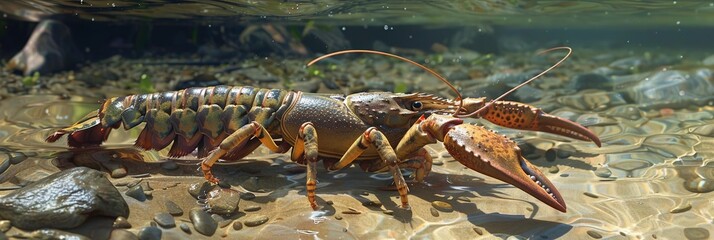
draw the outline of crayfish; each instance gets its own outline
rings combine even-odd
[[[440,141],[454,158],[468,168],[514,185],[555,209],[566,212],[566,204],[557,189],[540,171],[521,155],[520,150],[514,142],[483,127],[464,123],[462,118],[482,118],[501,126],[518,129],[541,131],[593,142],[600,147],[600,141],[594,133],[577,123],[545,113],[539,109],[522,103],[501,101],[502,97],[556,67],[568,57],[573,50],[561,46],[569,53],[554,65],[496,99],[488,101],[484,98],[462,98],[459,92],[441,76],[433,71],[408,59],[387,53],[365,50],[350,50],[332,53],[313,60],[308,65],[334,55],[354,52],[373,53],[397,58],[411,63],[428,71],[451,87],[459,97],[451,100],[422,93],[363,92],[346,96],[332,96],[275,89],[229,86],[191,88],[177,91],[116,97],[106,100],[102,106],[71,126],[57,131],[45,140],[52,143],[67,133],[69,147],[82,147],[101,144],[112,130],[123,125],[126,130],[146,122],[135,144],[139,148],[161,150],[171,145],[168,156],[180,158],[197,150],[197,156],[202,159],[201,170],[208,181],[217,183],[218,179],[211,172],[212,165],[220,159],[231,161],[240,160],[262,144],[274,152],[286,152],[291,149],[291,160],[307,166],[306,188],[309,202],[313,210],[318,208],[315,198],[317,161],[323,160],[330,170],[338,170],[358,161],[361,168],[368,172],[390,171],[399,194],[402,207],[408,207],[408,188],[400,169],[405,168],[414,169],[416,182],[422,182],[431,171],[432,159],[423,146]]]

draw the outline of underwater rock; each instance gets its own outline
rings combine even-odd
[[[37,230],[30,233],[27,237],[31,239],[52,239],[73,240],[90,240],[90,238],[79,234],[63,231],[52,229],[44,229],[40,230]]]
[[[591,89],[612,90],[613,84],[612,79],[602,75],[595,73],[586,73],[575,76],[572,80],[572,84],[571,88],[578,90]]]
[[[128,206],[119,192],[101,172],[83,167],[78,167],[53,174],[36,182],[32,183],[5,196],[0,199],[0,218],[11,220],[15,227],[31,230],[45,227],[60,228],[70,228],[78,226],[84,222],[87,217],[96,215],[113,217],[128,216],[129,210]]]
[[[635,100],[637,103],[650,105],[657,103],[669,102],[674,104],[678,103],[683,106],[690,105],[685,102],[702,98],[711,97],[711,92],[714,92],[714,87],[704,78],[699,74],[689,74],[681,71],[671,70],[657,73],[650,77],[646,78],[628,90],[630,98]]]
[[[201,209],[195,208],[190,211],[189,215],[190,219],[193,224],[196,231],[207,236],[212,236],[215,232],[218,226],[217,222],[207,213]]]
[[[114,229],[111,233],[109,239],[114,240],[138,240],[139,238],[133,233],[127,230],[123,229]]]
[[[240,192],[230,189],[219,188],[215,188],[207,194],[206,203],[207,207],[209,208],[210,212],[220,214],[230,214],[234,212],[238,207],[240,200]]]
[[[141,240],[160,240],[162,235],[162,230],[157,227],[151,226],[143,228],[139,231],[138,235],[138,239]]]
[[[168,213],[174,216],[180,216],[184,213],[180,206],[178,206],[175,202],[168,200],[165,202],[165,206]]]
[[[433,201],[431,206],[438,210],[444,212],[452,212],[453,210],[453,209],[452,205],[446,202],[440,201]]]
[[[178,82],[174,87],[173,90],[180,90],[189,88],[194,87],[205,87],[212,86],[221,85],[221,84],[215,76],[211,74],[200,74],[195,76],[191,79]]]
[[[258,226],[268,221],[270,219],[266,216],[262,215],[257,215],[255,216],[251,216],[244,220],[244,224],[249,227],[253,227]]]
[[[156,214],[153,219],[160,226],[164,228],[172,228],[176,226],[174,217],[170,214],[165,212],[161,212]]]
[[[22,72],[26,76],[37,72],[41,74],[46,74],[67,69],[78,60],[80,54],[73,42],[71,37],[69,28],[61,22],[53,20],[44,20],[36,26],[30,38],[20,53],[18,53],[7,63],[6,68]]]

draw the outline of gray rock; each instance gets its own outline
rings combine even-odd
[[[27,159],[27,157],[24,153],[20,152],[12,152],[8,153],[10,157],[10,162],[13,164],[17,164]]]
[[[138,235],[138,239],[141,240],[160,240],[162,235],[162,231],[158,227],[150,226],[146,227],[139,231]]]
[[[244,220],[244,224],[249,227],[259,226],[260,225],[268,221],[270,219],[266,216],[262,215],[256,215],[248,217]]]
[[[139,238],[133,233],[127,230],[123,229],[114,229],[111,233],[109,239],[112,240],[138,240]]]
[[[42,229],[34,231],[29,234],[29,238],[33,239],[48,240],[89,240],[91,239],[82,235],[53,229]]]
[[[119,192],[101,172],[83,167],[77,167],[53,174],[47,177],[8,194],[0,199],[0,218],[10,220],[14,226],[22,229],[31,230],[47,227],[62,229],[76,227],[83,223],[87,217],[96,215],[113,217],[128,216],[129,212],[128,206]]]
[[[223,214],[230,214],[234,212],[238,208],[238,204],[240,201],[240,192],[231,189],[219,188],[215,188],[207,194],[206,204],[212,213]]]
[[[182,209],[175,203],[173,201],[167,200],[165,203],[166,211],[167,209],[168,213],[174,216],[180,216],[184,213]]]
[[[176,226],[175,220],[173,216],[171,214],[164,212],[160,213],[158,213],[154,216],[153,220],[160,226],[164,228],[172,228]]]
[[[140,185],[136,185],[131,187],[125,192],[126,195],[135,199],[143,202],[144,201],[148,198],[147,197],[142,186]]]
[[[593,89],[612,90],[613,86],[613,81],[611,78],[595,73],[584,73],[586,74],[581,74],[574,77],[572,81],[572,88],[576,90]]]
[[[211,184],[209,182],[205,181],[204,182],[191,184],[189,187],[188,191],[190,195],[191,195],[195,198],[199,198],[199,196],[204,196],[209,189],[211,188]]]
[[[5,67],[9,69],[20,71],[26,76],[37,72],[41,74],[45,74],[66,69],[72,66],[78,59],[80,53],[74,45],[71,37],[69,28],[61,22],[53,20],[44,20],[36,26],[30,38],[22,50],[11,59]]]
[[[235,221],[232,226],[234,230],[240,230],[244,227],[243,226],[242,222],[238,221]]]
[[[190,226],[186,223],[181,223],[179,226],[181,230],[187,233],[187,234],[191,234],[191,231]]]
[[[207,236],[212,236],[215,232],[218,226],[217,222],[207,213],[201,209],[192,209],[189,213],[189,217],[194,226],[194,229],[198,232]]]
[[[3,173],[9,168],[11,164],[9,155],[5,153],[0,153],[0,173]]]

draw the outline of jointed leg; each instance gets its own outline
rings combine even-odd
[[[398,165],[399,161],[395,152],[389,143],[387,138],[379,131],[373,127],[366,130],[353,144],[340,161],[333,165],[330,169],[339,169],[348,165],[353,161],[370,145],[375,147],[384,163],[389,169],[393,176],[395,184],[400,195],[400,199],[404,208],[409,207],[407,195],[408,188],[400,170]]]
[[[214,177],[211,171],[212,165],[234,148],[244,144],[253,137],[258,138],[260,142],[274,152],[278,152],[281,150],[275,143],[265,128],[257,122],[254,121],[244,126],[243,126],[231,134],[222,141],[217,149],[211,152],[201,163],[201,169],[206,179],[210,182],[217,183],[218,179]]]
[[[318,150],[318,140],[316,131],[310,122],[305,122],[299,130],[298,136],[291,157],[294,161],[295,160],[304,155],[304,159],[306,160],[307,169],[306,180],[306,186],[307,196],[311,206],[316,211],[318,207],[315,200],[315,191],[317,182],[316,173]]]

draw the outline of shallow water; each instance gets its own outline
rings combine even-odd
[[[166,151],[143,151],[132,147],[143,125],[129,130],[115,129],[102,147],[70,150],[63,139],[53,144],[44,139],[58,128],[69,126],[99,106],[104,98],[144,92],[164,91],[201,84],[249,85],[343,95],[365,91],[426,92],[449,98],[454,95],[441,81],[411,65],[378,56],[335,57],[310,68],[303,65],[322,53],[345,48],[369,48],[400,54],[426,65],[447,77],[467,97],[495,97],[541,71],[563,56],[559,51],[537,56],[536,50],[563,45],[573,46],[574,54],[560,67],[505,98],[542,108],[546,112],[578,123],[593,131],[602,141],[602,146],[550,134],[502,128],[483,120],[466,120],[503,134],[517,142],[525,158],[541,169],[564,197],[568,213],[559,212],[517,188],[464,167],[439,142],[426,148],[434,160],[433,170],[423,183],[409,183],[410,210],[402,209],[389,173],[366,173],[356,166],[332,172],[318,166],[317,202],[323,209],[312,211],[305,196],[305,168],[291,161],[289,154],[275,154],[262,146],[243,160],[214,167],[215,174],[236,191],[255,194],[255,198],[240,200],[238,212],[226,216],[213,236],[184,232],[177,227],[161,228],[164,239],[279,239],[711,239],[714,221],[714,50],[710,45],[713,4],[685,1],[650,3],[614,1],[587,2],[455,1],[354,2],[308,1],[297,3],[275,1],[3,1],[0,23],[0,58],[21,49],[35,24],[25,23],[50,17],[68,23],[85,58],[79,67],[48,74],[21,76],[19,71],[0,70],[0,196],[66,168],[86,166],[108,172],[107,177],[125,169],[124,175],[109,178],[122,193],[140,180],[152,187],[150,200],[140,201],[125,195],[130,208],[129,229],[133,234],[154,223],[154,214],[166,211],[164,202],[171,199],[185,211],[175,222],[191,224],[187,213],[194,208],[206,208],[205,199],[190,196],[188,188],[204,181],[195,158],[170,159]],[[114,219],[99,217],[69,231],[101,239],[109,237]],[[19,238],[25,232],[14,227],[5,234]],[[265,223],[247,226],[258,217],[268,217]],[[435,205],[446,203],[453,210],[437,210]],[[236,230],[232,227],[237,221],[245,225]],[[6,66],[11,55],[0,61]]]

